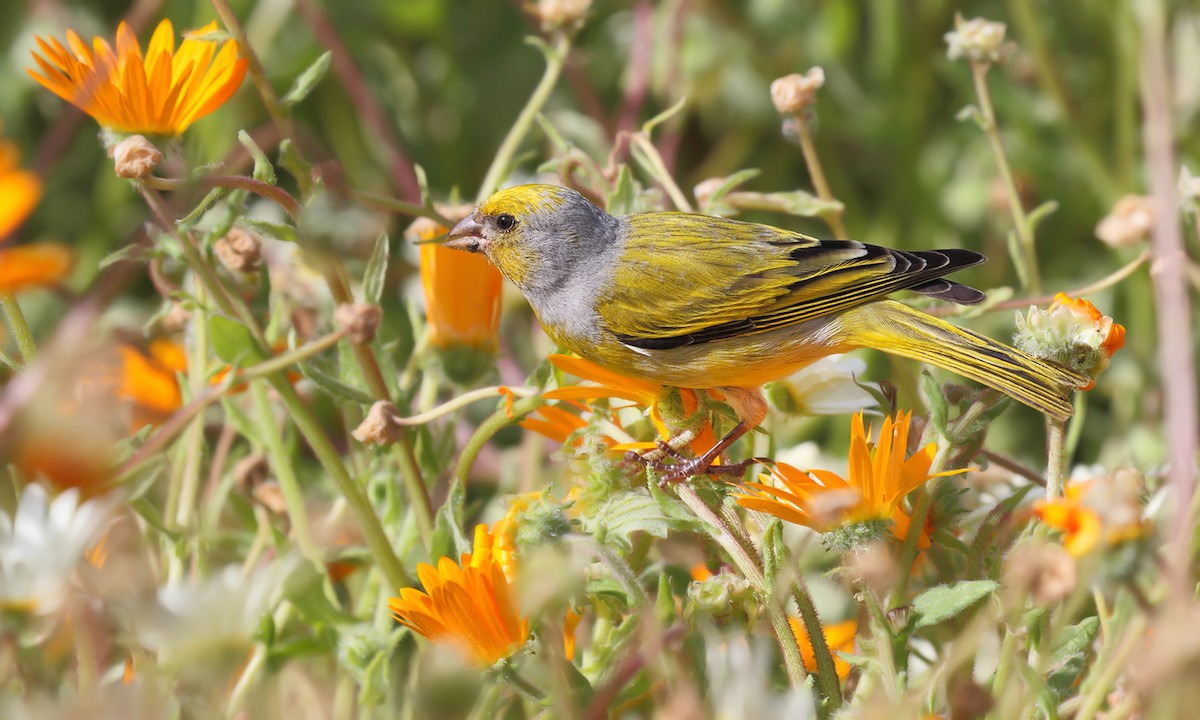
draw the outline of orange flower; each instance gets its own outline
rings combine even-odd
[[[19,154],[16,146],[9,142],[0,141],[0,240],[4,239],[16,229],[33,210],[41,196],[43,186],[37,174],[19,169]],[[7,262],[0,258],[0,274]]]
[[[1064,293],[1060,292],[1054,296],[1052,307],[1062,307],[1069,310],[1083,322],[1090,323],[1095,332],[1101,336],[1099,347],[1106,357],[1111,357],[1115,352],[1123,347],[1125,338],[1125,329],[1123,325],[1114,322],[1112,318],[1103,315],[1090,301],[1072,298]]]
[[[552,354],[548,359],[554,366],[591,384],[570,385],[550,390],[542,395],[547,399],[573,402],[602,400],[623,400],[648,409],[650,419],[662,440],[670,440],[670,432],[660,413],[659,404],[667,390],[664,386],[652,382],[625,377],[582,358],[563,354]],[[706,422],[692,443],[692,450],[700,455],[717,442],[710,422]],[[679,392],[683,405],[683,414],[690,416],[696,412],[700,405],[696,391],[680,388]],[[653,442],[615,444],[610,442],[614,450],[652,449],[657,445]],[[584,419],[572,420],[558,415],[558,422],[562,429],[573,424],[575,429],[587,425]],[[574,418],[578,417],[560,410],[560,414]],[[544,416],[549,408],[542,407],[540,411]]]
[[[1043,500],[1035,503],[1033,512],[1045,525],[1062,533],[1064,547],[1073,557],[1083,557],[1103,542],[1107,547],[1138,538],[1146,533],[1148,527],[1141,517],[1141,509],[1137,496],[1138,490],[1123,479],[1121,470],[1112,477],[1071,483],[1065,488],[1064,497],[1051,501]]]
[[[215,21],[187,35],[176,49],[174,28],[169,20],[163,20],[157,26],[144,57],[137,39],[126,22],[119,25],[116,37],[116,52],[104,38],[94,37],[91,48],[72,30],[67,31],[68,51],[57,40],[35,37],[43,55],[33,54],[42,74],[29,68],[28,73],[45,87],[90,115],[104,128],[118,132],[171,136],[179,135],[195,121],[217,109],[240,87],[248,62],[237,57],[236,43],[229,41],[222,44],[198,38],[218,29]]]
[[[423,563],[418,566],[418,576],[425,590],[402,588],[400,597],[388,599],[388,607],[397,621],[419,634],[435,642],[453,644],[465,651],[478,666],[487,667],[514,654],[525,644],[529,635],[529,620],[520,614],[513,589],[492,551],[494,541],[485,525],[476,525],[473,552],[463,554],[458,565],[448,557],[441,557],[436,567]]]
[[[896,419],[885,418],[877,446],[871,447],[861,412],[855,414],[852,421],[848,480],[826,470],[803,471],[783,463],[777,464],[771,476],[760,476],[763,482],[746,484],[752,492],[735,496],[739,505],[771,514],[784,520],[825,532],[843,525],[868,521],[894,521],[899,537],[906,536],[910,519],[899,504],[906,495],[930,479],[966,472],[959,470],[928,474],[937,449],[932,442],[909,458],[905,457],[912,413],[900,413]],[[783,485],[768,484],[773,480]]]
[[[855,635],[857,631],[857,621],[850,620],[821,627],[827,644],[833,658],[836,672],[840,680],[844,680],[849,676],[851,665],[838,655],[839,651],[847,653],[853,652]],[[811,673],[817,670],[815,652],[808,633],[800,619],[796,618],[788,618],[801,653],[805,669]]]
[[[492,355],[497,347],[503,276],[484,256],[457,251],[432,242],[420,245],[420,269],[426,304],[426,315],[431,345],[442,354],[448,375],[457,380],[467,380],[493,365]],[[420,241],[429,241],[447,233],[449,229],[423,217],[410,226],[409,233]],[[443,207],[442,212],[453,216],[463,211]]]
[[[0,292],[14,293],[29,289],[55,286],[71,271],[74,262],[73,253],[65,246],[48,243],[44,244],[19,246],[0,250]],[[0,204],[6,199],[0,195]]]

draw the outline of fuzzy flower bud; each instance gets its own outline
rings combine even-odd
[[[239,273],[246,273],[256,271],[262,262],[261,241],[257,236],[239,228],[232,228],[226,235],[217,241],[214,248],[215,252],[223,265],[231,271]]]
[[[343,303],[335,309],[335,322],[338,327],[346,332],[348,338],[354,343],[359,345],[368,344],[374,340],[378,326],[382,318],[382,309],[378,305],[362,303]]]
[[[804,74],[793,74],[779,78],[773,81],[770,87],[771,98],[779,114],[790,114],[799,112],[815,102],[817,90],[823,86],[825,81],[825,75],[822,67],[813,67]]]
[[[391,402],[384,400],[379,400],[371,407],[366,417],[352,434],[356,439],[365,444],[387,445],[399,441],[402,431],[402,426],[398,423],[399,414],[396,408]]]
[[[540,0],[533,9],[535,15],[540,21],[542,29],[547,32],[566,30],[572,32],[580,27],[593,0]]]
[[[109,148],[109,154],[113,158],[115,174],[119,177],[130,179],[137,179],[149,176],[161,161],[162,157],[161,151],[142,135],[134,135]]]
[[[719,624],[734,621],[743,621],[749,616],[753,615],[757,605],[748,582],[743,578],[732,573],[722,572],[701,581],[688,584],[686,611],[689,615],[695,614],[710,617]]]
[[[1005,42],[1006,24],[987,20],[983,18],[963,19],[959,14],[955,20],[955,30],[943,35],[948,45],[947,55],[950,60],[965,59],[976,62],[1001,63],[1016,51],[1015,43]]]
[[[1044,310],[1032,307],[1026,316],[1017,312],[1014,342],[1020,350],[1037,357],[1055,362],[1082,373],[1095,377],[1106,368],[1112,355],[1124,345],[1125,328],[1098,311],[1093,304],[1085,300],[1077,300],[1059,292],[1050,307]]]
[[[1122,247],[1135,244],[1147,237],[1153,229],[1155,214],[1155,206],[1152,198],[1144,196],[1126,195],[1119,199],[1110,212],[1096,227],[1095,232],[1099,239],[1111,247]]]

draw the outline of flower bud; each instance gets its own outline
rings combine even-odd
[[[1073,370],[1095,377],[1106,368],[1112,355],[1124,345],[1125,328],[1110,317],[1102,315],[1089,301],[1074,299],[1060,292],[1055,297],[1051,306],[1044,310],[1032,307],[1026,316],[1017,312],[1014,342],[1017,347],[1028,354],[1063,365]]]
[[[239,273],[246,273],[256,271],[262,263],[261,242],[257,236],[239,228],[233,228],[215,244],[214,250],[223,265],[231,271]]]
[[[1005,42],[1006,24],[979,18],[964,20],[959,14],[955,20],[955,30],[943,35],[948,45],[947,55],[950,60],[966,59],[976,62],[1002,63],[1016,51],[1015,43]]]
[[[689,583],[687,591],[686,614],[690,617],[698,614],[702,616],[710,617],[719,624],[723,624],[735,621],[743,621],[757,609],[757,604],[748,582],[743,578],[731,572],[721,572],[702,581]]]
[[[354,343],[360,345],[368,344],[374,340],[378,326],[382,318],[382,309],[379,305],[360,303],[343,303],[335,309],[335,322],[339,328],[345,331],[348,338]]]
[[[161,151],[142,135],[132,135],[109,149],[114,162],[115,174],[120,177],[130,179],[137,179],[149,176],[161,161],[162,157]]]
[[[1135,244],[1148,237],[1153,228],[1155,216],[1155,206],[1152,198],[1144,196],[1126,195],[1119,199],[1110,212],[1096,227],[1095,234],[1102,241],[1111,247],[1122,247]]]
[[[825,79],[824,70],[820,67],[813,67],[804,74],[793,74],[779,78],[772,82],[770,90],[772,100],[778,112],[782,114],[791,114],[799,112],[815,102],[816,91],[824,85]]]
[[[447,377],[457,382],[468,384],[495,367],[494,354],[497,346],[503,279],[498,269],[483,256],[451,249],[436,243],[428,242],[420,246],[420,270],[426,303],[426,314],[430,345],[438,353]],[[432,240],[448,232],[447,228],[422,217],[412,224],[406,233],[409,238],[420,241]],[[437,208],[449,219],[456,220],[466,216],[471,210],[466,206]]]
[[[396,408],[391,402],[384,400],[379,400],[371,407],[366,417],[352,434],[356,439],[365,444],[387,445],[395,442],[400,439],[403,427],[397,422],[400,416]]]
[[[549,32],[562,31],[575,32],[582,24],[585,16],[593,0],[540,0],[534,8],[534,13],[539,20],[544,31]]]

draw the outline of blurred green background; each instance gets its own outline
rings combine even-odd
[[[1145,192],[1140,122],[1137,25],[1128,2],[1022,0],[970,2],[668,0],[661,2],[596,2],[546,116],[559,130],[603,164],[618,129],[630,129],[686,96],[686,109],[655,135],[682,188],[751,166],[763,172],[745,188],[769,191],[812,188],[799,150],[784,138],[767,90],[772,78],[820,65],[828,77],[816,109],[816,140],[835,195],[846,204],[846,226],[856,239],[903,248],[958,246],[984,250],[993,260],[961,278],[984,289],[1016,284],[1003,239],[1012,225],[985,138],[976,124],[955,119],[975,99],[967,65],[947,60],[943,35],[953,27],[955,12],[1006,22],[1020,52],[989,75],[1003,140],[1029,209],[1054,199],[1060,206],[1037,230],[1045,290],[1069,290],[1096,280],[1136,257],[1141,248],[1110,249],[1095,238],[1094,227],[1121,194]],[[541,74],[542,56],[524,40],[534,30],[517,2],[429,0],[314,2],[340,37],[412,161],[424,167],[436,195],[473,197],[492,156]],[[19,239],[56,239],[77,245],[82,258],[71,288],[82,291],[96,275],[96,261],[126,243],[148,217],[144,205],[125,181],[115,178],[96,136],[96,126],[27,77],[34,34],[63,37],[66,29],[112,37],[119,20],[130,13],[144,43],[160,17],[171,18],[180,32],[215,19],[209,3],[196,1],[95,2],[9,1],[0,6],[0,111],[4,136],[20,144],[25,164],[45,173],[46,196]],[[1087,422],[1076,461],[1152,467],[1161,460],[1161,381],[1157,376],[1151,286],[1144,269],[1117,288],[1089,298],[1128,328],[1128,345],[1088,397]],[[296,111],[298,135],[312,160],[339,162],[350,185],[383,194],[400,195],[382,143],[333,71]],[[281,92],[326,48],[292,0],[232,1],[277,90]],[[1175,113],[1181,162],[1200,172],[1200,2],[1179,2],[1172,7],[1170,54],[1176,69]],[[243,158],[235,132],[270,133],[269,121],[249,80],[228,105],[188,130],[180,150],[190,166]],[[996,426],[995,444],[1028,458],[1041,455],[1039,416],[1020,407]],[[889,378],[902,387],[902,404],[915,404],[915,365],[872,358],[872,379]],[[968,321],[973,328],[1002,339],[1012,334],[1012,314],[1001,312]],[[546,138],[536,131],[526,143],[521,172],[530,173],[551,154]],[[811,220],[765,215],[750,218],[824,235],[826,227]],[[34,315],[43,326],[53,321],[62,301],[39,299]],[[145,280],[130,288],[129,299],[153,311],[151,287]],[[645,101],[629,103],[630,88],[645,82]],[[408,221],[392,220],[394,239]]]

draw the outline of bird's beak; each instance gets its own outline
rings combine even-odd
[[[484,228],[478,211],[459,222],[449,233],[444,246],[454,249],[463,250],[474,253],[486,250],[487,242],[483,236]]]

